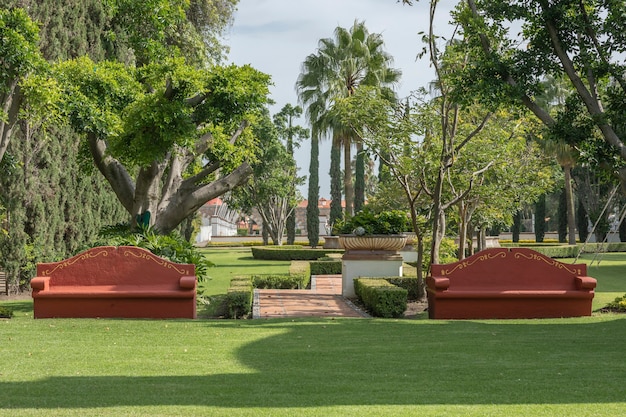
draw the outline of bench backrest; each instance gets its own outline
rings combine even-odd
[[[37,275],[41,277],[50,277],[50,286],[78,286],[101,285],[170,285],[177,288],[179,280],[182,276],[195,276],[195,264],[177,264],[161,258],[142,248],[127,246],[114,247],[109,245],[90,249],[63,261],[51,263],[41,263],[37,265]]]
[[[445,277],[450,279],[449,291],[460,290],[501,289],[534,290],[538,289],[553,290],[576,289],[574,276],[586,276],[586,264],[565,264],[527,248],[493,248],[481,251],[461,261],[449,264],[432,265],[430,274],[434,277]]]

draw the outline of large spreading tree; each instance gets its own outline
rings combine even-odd
[[[505,101],[518,103],[526,107],[559,137],[567,139],[570,145],[584,150],[583,155],[591,167],[606,169],[622,183],[622,189],[626,191],[626,131],[624,122],[626,110],[626,65],[623,60],[626,43],[623,24],[626,13],[626,4],[621,1],[586,0],[536,1],[517,0],[504,3],[498,0],[466,0],[461,3],[455,14],[455,20],[460,23],[473,53],[466,71],[458,79],[465,87],[464,94],[473,96],[488,104]],[[568,79],[573,92],[566,109],[557,118],[536,99],[544,90],[542,82],[549,77]]]
[[[225,193],[243,182],[252,171],[249,161],[255,148],[255,138],[246,128],[250,119],[263,107],[267,100],[269,77],[248,66],[213,67],[208,70],[198,70],[175,58],[166,62],[136,67],[113,62],[95,63],[86,58],[60,63],[56,69],[67,99],[65,106],[73,127],[83,134],[84,146],[97,168],[107,180],[133,221],[152,227],[161,233],[168,233],[209,200]]]

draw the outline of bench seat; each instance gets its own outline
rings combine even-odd
[[[586,276],[586,264],[564,264],[527,248],[492,248],[478,253],[464,260],[450,264],[431,266],[431,275],[426,279],[429,308],[429,317],[435,319],[545,318],[590,316],[596,282],[594,278]]]
[[[143,248],[121,246],[93,248],[70,259],[55,263],[37,264],[38,276],[32,279],[31,283],[35,318],[94,318],[98,317],[119,318],[196,318],[196,287],[195,266],[188,264],[177,264],[158,257]]]

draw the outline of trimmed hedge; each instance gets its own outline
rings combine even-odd
[[[342,261],[334,259],[332,260],[319,260],[310,262],[310,275],[338,275],[342,274]]]
[[[309,261],[292,261],[289,270],[289,274],[297,279],[299,283],[297,288],[304,289],[310,287],[311,267]]]
[[[226,296],[225,305],[226,303],[226,313],[228,318],[241,318],[249,315],[252,308],[254,289],[250,277],[234,277],[231,281]]]
[[[406,276],[401,277],[381,277],[385,280],[391,284],[396,286],[407,290],[407,296],[409,300],[417,300],[421,298],[419,294],[423,294],[423,283],[421,286],[417,276]]]
[[[407,300],[408,292],[406,289],[398,287],[381,278],[359,278],[354,280],[355,292],[365,307],[373,316],[386,318],[397,317],[402,317],[407,307]]]
[[[578,256],[584,245],[580,243],[576,245],[555,245],[549,244],[545,245],[526,243],[521,244],[511,243],[506,243],[501,245],[504,247],[522,247],[532,249],[549,257],[554,258],[574,258]],[[626,252],[626,242],[614,242],[612,243],[589,243],[584,246],[584,253],[607,252]]]
[[[298,289],[300,280],[296,277],[293,277],[288,274],[255,274],[251,276],[252,282],[253,287],[259,289]]]
[[[293,245],[295,246],[279,246],[269,247],[271,246],[255,247],[251,247],[252,254],[255,259],[264,260],[316,260],[330,253],[343,253],[343,250],[339,249],[318,249],[304,248],[301,246]]]

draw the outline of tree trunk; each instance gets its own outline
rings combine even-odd
[[[0,95],[0,105],[2,105],[2,113],[3,117],[0,117],[0,162],[1,162],[6,151],[13,133],[13,129],[17,122],[22,99],[19,85],[17,77],[9,85],[6,92]]]
[[[442,238],[442,235],[445,234],[445,213],[444,213],[442,200],[443,194],[443,186],[445,171],[446,170],[444,161],[442,159],[435,187],[432,197],[433,201],[432,217],[433,215],[432,230],[431,259],[431,264],[439,264],[440,262],[439,252]],[[444,229],[443,234],[441,231],[442,227]]]
[[[576,245],[576,222],[575,213],[574,194],[572,188],[571,166],[564,166],[565,182],[565,191],[567,211],[568,237],[568,245]]]
[[[459,202],[459,230],[458,234],[459,236],[458,259],[461,260],[465,259],[466,246],[467,242],[467,233],[468,227],[466,213],[467,215],[467,208],[465,202]],[[470,245],[471,248],[471,242]]]

